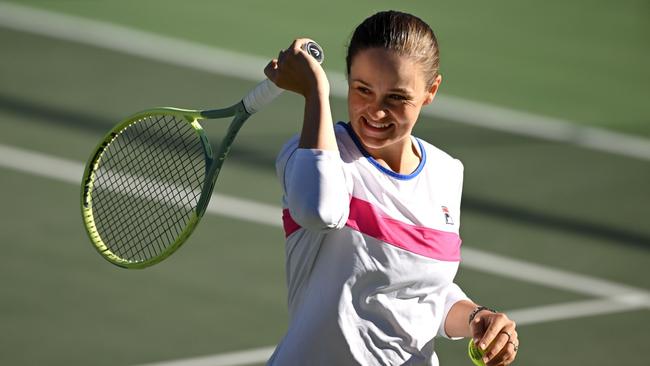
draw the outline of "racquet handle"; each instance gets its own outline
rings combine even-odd
[[[243,98],[242,102],[247,113],[251,115],[257,112],[281,94],[284,91],[268,79],[261,82],[250,92]],[[316,59],[320,63],[322,63],[324,56],[323,49],[315,42],[311,41],[303,45],[303,49]]]

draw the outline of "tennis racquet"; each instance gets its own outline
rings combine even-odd
[[[165,107],[147,110],[134,114],[118,124],[100,141],[87,162],[82,179],[81,204],[83,223],[92,244],[105,259],[118,266],[131,269],[148,267],[162,261],[178,249],[192,233],[206,210],[219,173],[237,133],[248,118],[269,103],[283,91],[266,78],[239,102],[227,108],[201,111]],[[198,120],[228,118],[233,118],[215,154]],[[324,55],[319,45],[309,41],[302,47],[320,63]]]

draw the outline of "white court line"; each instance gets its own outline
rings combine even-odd
[[[189,41],[173,38],[114,24],[4,2],[0,2],[0,26],[10,29],[98,47],[184,67],[258,82],[264,78],[262,70],[268,59],[220,49]],[[650,139],[623,134],[592,127],[580,126],[560,119],[541,116],[440,94],[433,104],[423,109],[423,114],[433,117],[531,137],[573,144],[600,151],[646,160],[650,160]],[[328,71],[333,96],[347,98],[347,84],[343,73]]]
[[[167,361],[152,363],[139,366],[240,366],[267,362],[276,347],[273,346],[271,347],[265,347],[241,351],[225,353],[221,354],[183,359]]]
[[[635,310],[648,309],[650,298],[647,294],[639,293],[614,297],[594,299],[557,304],[538,306],[521,309],[506,311],[509,317],[516,321],[517,326],[538,324],[555,321],[610,314]]]
[[[605,297],[618,297],[633,294],[645,294],[646,308],[650,308],[650,291],[601,279],[541,265],[518,259],[513,259],[479,250],[463,247],[461,268],[467,268],[496,275],[507,277],[526,282],[590,296]]]
[[[83,164],[76,162],[14,147],[0,144],[0,167],[2,167],[35,175],[81,186],[81,180],[84,168]],[[214,193],[205,212],[272,226],[281,226],[281,208],[274,206]]]

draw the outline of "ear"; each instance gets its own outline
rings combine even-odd
[[[440,85],[442,81],[442,75],[438,74],[435,79],[433,84],[427,94],[423,103],[423,105],[427,105],[431,103],[434,99]]]

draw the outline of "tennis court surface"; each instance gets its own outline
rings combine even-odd
[[[3,263],[0,267],[0,365],[143,365],[178,361],[177,365],[260,365],[287,328],[283,235],[280,225],[280,187],[274,176],[274,158],[283,143],[298,130],[302,116],[301,98],[286,94],[246,123],[216,185],[215,209],[208,213],[184,247],[163,263],[141,271],[127,271],[108,264],[93,249],[85,236],[79,210],[79,188],[83,164],[99,139],[115,122],[136,111],[156,106],[172,106],[196,109],[224,106],[235,102],[261,78],[264,59],[272,57],[292,36],[310,33],[306,20],[297,21],[293,28],[278,26],[262,36],[260,51],[240,46],[255,36],[251,29],[238,32],[236,21],[230,19],[228,37],[205,36],[211,26],[201,11],[165,2],[145,12],[150,2],[81,5],[70,2],[27,1],[46,13],[0,3],[0,114],[0,239]],[[589,111],[579,96],[573,110],[569,102],[557,106],[557,115],[543,118],[546,105],[534,95],[505,87],[479,101],[473,91],[461,94],[468,81],[452,72],[468,67],[452,46],[448,97],[444,113],[435,112],[436,102],[419,123],[416,134],[462,159],[466,169],[462,222],[463,259],[457,282],[477,301],[508,312],[518,321],[521,344],[518,365],[644,365],[642,354],[648,335],[650,296],[649,158],[643,152],[649,142],[647,94],[639,85],[648,80],[648,70],[640,71],[639,81],[628,76],[637,61],[622,60],[625,70],[616,89],[628,87],[628,97],[612,96],[611,108],[619,112],[621,124],[588,118],[602,113],[611,117],[608,107],[594,102]],[[638,156],[578,144],[576,138],[554,139],[514,130],[488,128],[462,122],[473,109],[464,99],[495,105],[491,98],[509,99],[493,116],[510,117],[498,111],[515,110],[550,121],[561,119],[631,135]],[[361,2],[345,16],[344,30],[327,36],[326,24],[316,24],[313,37],[324,46],[332,76],[340,77],[341,55],[349,30],[361,17],[377,9]],[[146,39],[149,44],[172,39],[178,50],[195,49],[198,55],[137,55],[143,30],[155,37]],[[437,348],[442,365],[469,365],[464,342],[439,341]],[[331,99],[335,118],[344,119],[347,113],[340,91]],[[463,33],[461,22],[443,27],[443,43],[454,43],[454,31]],[[203,124],[211,138],[217,139],[225,126]],[[24,29],[17,14],[31,14],[31,29]],[[244,14],[244,5],[229,4],[233,18]],[[444,2],[441,11],[459,15],[462,10]],[[198,16],[196,27],[182,27],[193,16]],[[163,18],[171,24],[165,31],[156,20]],[[60,14],[75,15],[59,25]],[[86,35],[96,42],[84,42],[74,36]],[[525,78],[525,63],[515,72]],[[413,5],[411,11],[433,12]],[[646,46],[638,55],[650,53]]]

